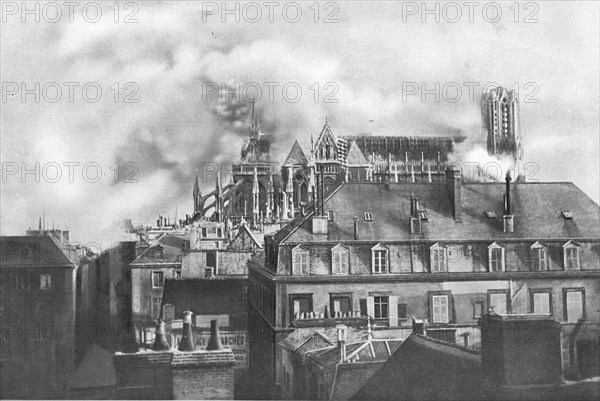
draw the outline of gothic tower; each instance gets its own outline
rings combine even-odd
[[[515,162],[521,160],[523,156],[520,127],[519,105],[517,95],[515,90],[508,90],[502,87],[491,89],[490,93],[482,95],[482,113],[483,121],[487,134],[487,150],[490,155],[507,156],[511,156]]]

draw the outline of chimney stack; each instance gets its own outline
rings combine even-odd
[[[153,345],[152,350],[157,351],[162,351],[169,350],[170,347],[166,339],[165,327],[165,323],[161,319],[157,319],[155,329],[155,337]]]
[[[506,193],[504,197],[504,206],[503,225],[503,229],[504,233],[514,233],[514,216],[512,213],[510,191],[510,187],[511,177],[510,172],[507,172],[506,177]]]
[[[220,334],[218,326],[218,321],[217,319],[213,319],[212,321],[211,319],[211,333],[209,341],[206,349],[209,351],[219,350],[223,349],[220,338]]]
[[[183,332],[181,340],[178,349],[180,351],[194,351],[195,347],[193,339],[192,324],[191,318],[192,312],[187,310],[183,312],[184,317],[183,320]]]
[[[347,326],[341,324],[336,326],[338,336],[337,343],[339,355],[339,363],[343,363],[345,361],[346,357],[346,338]]]
[[[359,239],[358,226],[358,218],[356,217],[353,218],[354,222],[354,240],[358,240]]]
[[[454,219],[456,223],[462,223],[461,191],[461,172],[459,167],[450,165],[446,169],[446,185],[449,193],[452,212]]]
[[[412,329],[413,333],[423,335],[425,334],[424,325],[424,321],[420,319],[416,319],[413,315],[412,320]]]

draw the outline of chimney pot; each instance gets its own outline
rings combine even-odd
[[[169,350],[170,347],[166,339],[165,327],[165,323],[161,319],[157,319],[155,329],[155,337],[153,345],[152,350],[157,351],[162,351]]]
[[[459,167],[454,165],[449,165],[446,169],[446,185],[449,193],[452,212],[455,222],[459,223],[462,222],[461,190],[461,172]]]
[[[211,351],[212,350],[219,350],[223,349],[220,338],[220,332],[218,326],[218,321],[217,319],[213,319],[212,321],[211,319],[211,333],[209,341],[207,346],[207,350]]]
[[[184,316],[183,321],[183,332],[181,340],[178,349],[180,351],[194,351],[195,347],[193,339],[192,324],[191,318],[192,312],[188,310],[183,312]]]

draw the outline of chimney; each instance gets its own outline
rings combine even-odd
[[[412,320],[412,330],[414,334],[418,334],[423,335],[425,334],[424,328],[424,324],[423,320],[419,319],[416,319],[413,315]]]
[[[220,338],[220,334],[218,326],[218,321],[217,319],[213,319],[212,321],[211,319],[211,333],[209,341],[206,349],[209,351],[219,350],[223,349]]]
[[[155,329],[155,337],[152,349],[154,351],[162,351],[169,350],[170,347],[166,339],[165,328],[165,323],[161,319],[157,319]]]
[[[184,317],[183,320],[183,332],[181,340],[178,349],[180,351],[194,351],[195,349],[194,340],[193,342],[192,323],[191,318],[192,312],[188,310],[183,312]]]
[[[343,363],[345,361],[346,357],[346,340],[347,326],[343,325],[338,325],[336,326],[338,337],[337,342],[339,357],[339,363]]]
[[[446,169],[446,185],[449,193],[450,199],[450,203],[453,216],[456,223],[462,223],[461,191],[461,172],[459,166],[448,166]]]
[[[358,240],[359,239],[358,226],[358,218],[356,217],[353,218],[354,222],[354,240]]]
[[[514,216],[512,213],[510,191],[510,187],[511,177],[510,172],[507,172],[506,177],[506,193],[504,197],[504,206],[503,225],[503,229],[504,233],[514,233]]]

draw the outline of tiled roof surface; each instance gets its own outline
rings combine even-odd
[[[74,266],[75,262],[68,257],[57,242],[47,235],[40,235],[38,236],[0,236],[0,243],[1,264],[3,267],[16,266],[57,266],[70,264]]]
[[[310,328],[298,328],[287,336],[284,340],[280,342],[280,345],[292,351],[295,351],[301,347],[304,343],[310,339],[317,333],[326,339],[332,344],[337,343],[337,329],[334,327],[312,327]],[[347,330],[347,343],[362,341],[367,339],[367,332],[365,328],[358,328],[350,326]]]
[[[387,185],[383,183],[345,183],[325,201],[325,210],[334,210],[334,221],[329,223],[328,241],[353,240],[353,218],[358,217],[359,239],[367,241],[394,241],[411,239],[409,224],[411,194],[419,198],[420,208],[427,211],[428,221],[423,221],[423,239],[440,240],[451,238],[458,240],[500,240],[504,238],[566,239],[579,238],[599,239],[599,206],[572,183],[511,183],[512,211],[514,215],[514,233],[504,233],[502,217],[505,183],[476,183],[462,184],[462,223],[456,223],[452,215],[449,193],[445,183],[394,183]],[[291,234],[285,242],[324,241],[324,236],[311,234],[310,216],[295,218],[275,236],[275,241],[280,242]],[[569,209],[573,214],[573,219],[564,219],[560,209]],[[494,210],[499,218],[491,219],[485,216],[485,210]],[[363,217],[365,212],[373,213],[373,222],[366,222]]]
[[[305,154],[301,148],[301,147],[296,139],[284,163],[284,166],[297,165],[302,165],[304,166],[308,164],[308,161]]]
[[[132,265],[152,263],[172,263],[181,262],[182,256],[182,249],[184,246],[189,249],[189,241],[183,237],[167,234],[162,236],[132,262]],[[162,248],[162,258],[158,258],[156,251],[158,247]]]
[[[380,369],[384,362],[375,362],[373,363],[353,363],[339,364],[337,365],[330,399],[335,400],[348,400],[361,389],[368,380]]]

